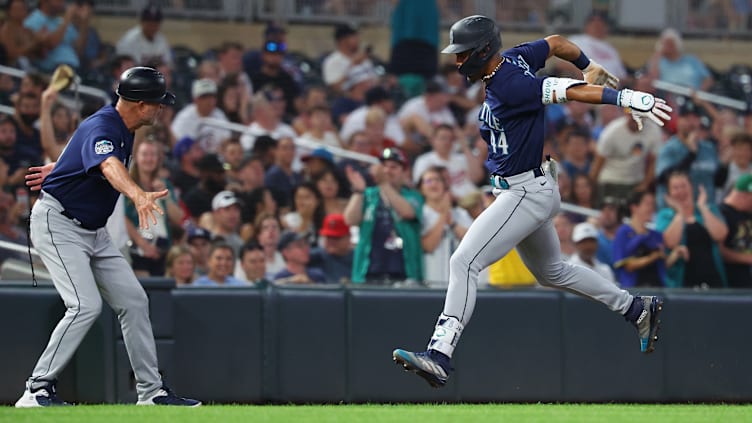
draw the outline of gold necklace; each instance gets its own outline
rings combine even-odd
[[[486,82],[492,78],[496,73],[504,62],[504,57],[502,56],[500,61],[499,62],[490,74],[488,74],[482,77],[482,81]]]

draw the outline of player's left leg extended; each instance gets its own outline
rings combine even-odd
[[[598,301],[606,305],[609,309],[620,313],[638,329],[642,352],[648,353],[653,351],[660,322],[659,315],[662,309],[662,299],[651,296],[633,296],[627,291],[619,288],[590,269],[563,261],[560,254],[559,241],[551,219],[547,220],[543,225],[532,233],[517,246],[517,250],[526,266],[541,284],[567,290]]]

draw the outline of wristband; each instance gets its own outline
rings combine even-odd
[[[590,59],[586,56],[584,52],[581,51],[581,53],[579,57],[571,62],[575,65],[578,69],[583,70],[590,64]]]
[[[619,102],[619,92],[613,88],[605,87],[603,89],[601,101],[602,104],[620,105]]]

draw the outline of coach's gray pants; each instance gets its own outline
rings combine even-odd
[[[630,293],[605,280],[590,269],[564,262],[561,258],[559,241],[552,220],[560,208],[560,198],[557,184],[548,176],[533,177],[531,171],[508,179],[512,188],[499,191],[497,198],[472,224],[450,260],[450,279],[443,315],[457,318],[463,326],[469,322],[475,306],[478,274],[481,270],[500,259],[515,247],[524,263],[541,284],[571,291],[596,300],[608,306],[611,310],[625,313],[634,299]]]
[[[148,398],[161,388],[162,384],[158,368],[155,344],[149,317],[148,299],[144,290],[118,249],[114,247],[105,227],[94,231],[84,229],[60,213],[64,209],[57,200],[45,193],[34,205],[31,216],[31,238],[53,280],[54,285],[67,309],[65,314],[52,333],[48,344],[36,365],[29,381],[33,387],[55,380],[71,358],[89,329],[101,312],[102,296],[112,308],[120,321],[124,341],[135,376],[139,399]]]

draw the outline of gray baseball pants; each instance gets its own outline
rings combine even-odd
[[[156,349],[149,316],[149,305],[146,293],[121,253],[113,244],[106,229],[88,230],[81,227],[72,220],[62,215],[63,206],[49,194],[43,193],[32,209],[31,220],[31,239],[43,262],[51,275],[55,287],[68,310],[52,332],[49,342],[37,363],[28,382],[34,388],[56,379],[73,355],[89,329],[100,314],[103,297],[115,312],[121,325],[124,341],[135,376],[139,400],[149,398],[163,386],[158,369]]]

